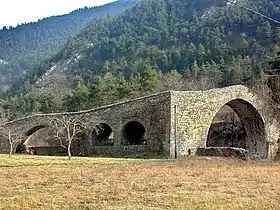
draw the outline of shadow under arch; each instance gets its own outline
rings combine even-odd
[[[221,107],[215,114],[212,120],[211,125],[207,131],[207,136],[206,147],[215,147],[215,145],[210,145],[209,140],[209,135],[211,131],[214,120],[217,115],[224,106],[230,107],[238,117],[240,121],[242,128],[244,132],[242,138],[243,142],[240,143],[241,147],[249,151],[251,155],[261,158],[268,158],[268,148],[267,144],[266,139],[265,125],[262,117],[255,107],[247,101],[242,99],[235,99],[228,102]]]
[[[140,122],[136,121],[130,121],[123,127],[122,132],[123,144],[126,145],[142,145],[146,144],[144,137],[145,133],[146,133],[146,129]]]
[[[95,126],[92,132],[92,136],[91,137],[93,145],[94,146],[113,146],[114,144],[113,137],[114,139],[114,134],[112,128],[106,123],[100,123]]]

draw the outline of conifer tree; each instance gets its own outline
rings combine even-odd
[[[277,103],[280,103],[280,49],[277,45],[275,55],[269,62],[270,68],[267,72],[268,75],[269,73],[269,77],[267,81],[267,84],[271,91],[270,96],[271,94],[271,98]]]

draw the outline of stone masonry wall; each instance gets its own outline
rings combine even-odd
[[[229,103],[239,115],[245,126],[249,140],[248,147],[252,148],[254,155],[266,158],[274,158],[276,154],[280,128],[279,123],[279,112],[268,99],[264,99],[252,92],[244,86],[234,86],[225,88],[206,91],[186,92],[182,92],[173,91],[171,94],[171,111],[172,115],[171,120],[171,129],[170,133],[171,137],[171,157],[177,156],[195,155],[197,148],[201,147],[205,148],[206,146],[207,135],[213,119],[222,106]]]
[[[109,156],[122,156],[131,155],[130,146],[137,155],[137,148],[141,154],[146,153],[152,156],[158,155],[161,156],[169,156],[170,106],[170,92],[163,92],[165,93],[156,94],[125,102],[110,105],[91,110],[72,113],[50,114],[33,116],[21,119],[5,124],[6,128],[11,130],[15,133],[22,134],[32,133],[37,128],[41,128],[44,126],[48,126],[52,118],[73,117],[85,121],[91,121],[93,129],[97,124],[106,123],[112,128],[114,135],[114,146],[107,148]],[[144,138],[147,143],[145,147],[132,145],[123,146],[123,136],[122,134],[124,126],[130,121],[136,121],[140,123],[145,127],[146,131]],[[88,155],[101,154],[105,147],[93,147],[90,136],[85,140],[87,151],[84,152]],[[42,146],[53,146],[49,144],[49,136],[44,135],[38,136],[39,133],[43,134],[47,132],[38,132],[33,134],[34,136],[31,142],[39,144]],[[0,142],[7,142],[7,144],[3,143],[2,147],[0,147],[0,152],[7,152],[8,144],[7,140],[2,139]],[[42,144],[45,140],[46,144]]]

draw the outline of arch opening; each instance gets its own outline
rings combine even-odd
[[[206,147],[236,147],[246,149],[246,141],[245,137],[246,133],[240,119],[233,109],[231,109],[228,105],[224,105],[218,112],[214,118],[208,132]]]
[[[25,138],[24,138],[19,142],[15,145],[15,153],[29,153],[28,150],[31,144],[34,147],[36,147],[38,142],[40,138],[38,138],[38,133],[43,130],[47,128],[47,126],[45,125],[39,125],[30,129],[24,133]]]
[[[96,125],[93,130],[92,134],[92,138],[93,146],[113,146],[114,144],[113,140],[114,136],[113,130],[112,129],[108,124],[104,123],[99,123],[101,124]]]
[[[206,147],[223,147],[242,148],[247,150],[252,156],[262,158],[267,158],[268,154],[268,150],[266,141],[265,130],[265,126],[263,120],[261,116],[258,112],[253,105],[246,101],[241,99],[237,99],[229,102],[222,107],[216,114],[208,131],[206,145]]]
[[[124,144],[127,145],[142,145],[146,144],[146,142],[144,138],[146,131],[145,127],[140,123],[136,121],[132,121],[128,123],[124,126],[123,132],[123,136]]]

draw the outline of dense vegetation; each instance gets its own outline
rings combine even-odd
[[[270,96],[272,99],[274,101],[279,104],[280,104],[280,49],[277,45],[276,55],[274,57],[273,56],[269,62],[270,66],[270,67],[267,71],[267,72],[269,76],[267,82],[267,84],[270,90]]]
[[[143,0],[120,16],[111,18],[105,18],[93,21],[78,35],[69,39],[66,46],[53,58],[44,62],[39,68],[35,68],[27,74],[23,83],[17,83],[13,89],[24,91],[3,102],[5,111],[9,119],[31,113],[61,111],[67,110],[71,111],[84,109],[131,98],[167,89],[206,89],[214,87],[221,87],[236,84],[245,84],[250,85],[263,83],[264,70],[268,68],[266,57],[274,52],[279,36],[276,23],[271,22],[256,14],[242,8],[238,4],[244,4],[248,7],[276,19],[280,20],[280,3],[276,0],[258,0],[238,1],[239,3],[229,3],[223,0]],[[58,61],[69,59],[75,55],[79,55],[79,59],[69,64],[67,73],[69,78],[75,78],[73,94],[64,96],[59,90],[50,89],[37,90],[33,87],[36,79],[45,73],[49,67]]]
[[[51,18],[46,18],[34,23],[24,24],[18,26],[14,28],[10,28],[4,27],[0,32],[0,86],[3,90],[6,88],[4,84],[9,84],[11,79],[15,79],[24,72],[28,71],[46,59],[56,54],[66,43],[69,36],[76,36],[91,20],[101,18],[99,17],[113,16],[118,14],[125,10],[127,7],[131,6],[134,1],[123,0],[118,2],[111,3],[100,7],[86,8],[76,10],[67,15],[50,17]]]
[[[78,53],[83,55],[79,61],[72,69],[72,73],[81,75],[85,79],[93,76],[91,74],[99,74],[109,71],[115,74],[123,72],[126,77],[143,72],[145,64],[149,64],[163,72],[167,72],[171,69],[175,69],[182,72],[196,62],[199,66],[204,63],[214,61],[220,64],[222,59],[226,62],[233,60],[233,57],[243,57],[248,56],[255,61],[267,53],[275,43],[275,25],[271,24],[267,21],[242,9],[238,5],[226,6],[223,4],[216,5],[214,1],[190,1],[160,0],[158,1],[145,1],[140,5],[118,18],[110,19],[105,19],[95,22],[88,26],[82,33],[69,43],[66,49],[65,57],[74,53]],[[248,3],[250,7],[272,16],[280,15],[277,6],[276,1],[268,0]],[[94,43],[89,47],[85,47],[80,43]],[[269,4],[271,8],[268,13],[266,11]],[[230,84],[226,80],[225,85]],[[99,30],[96,34],[97,27]]]

